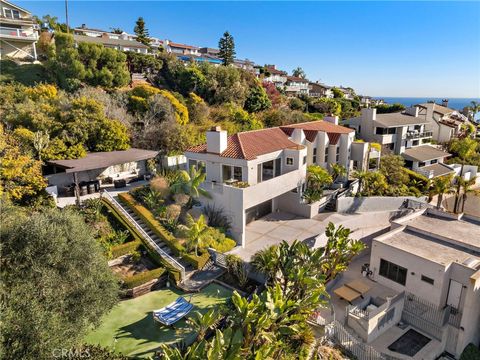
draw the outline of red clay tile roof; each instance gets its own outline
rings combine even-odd
[[[287,76],[287,80],[289,81],[298,82],[304,82],[308,83],[309,81],[306,79],[299,77],[291,76]]]
[[[229,136],[227,143],[227,149],[219,155],[222,157],[235,158],[240,159],[251,160],[256,158],[261,155],[289,148],[298,148],[301,146],[290,140],[280,128],[269,128],[267,129],[257,130],[239,133]],[[207,144],[203,144],[187,149],[186,152],[203,153],[207,153]]]
[[[176,43],[170,41],[168,44],[170,46],[179,48],[192,49],[199,49],[198,47],[184,44]]]
[[[296,127],[303,130],[308,141],[313,142],[319,131],[326,132],[332,145],[336,145],[341,135],[353,132],[355,130],[323,121],[313,121],[309,122],[289,125],[280,127],[257,130],[239,133],[229,136],[227,142],[227,148],[220,156],[224,157],[251,160],[257,158],[257,156],[289,148],[297,148],[302,145],[297,144],[289,139]],[[207,153],[207,145],[203,144],[188,149],[185,151],[196,153]]]

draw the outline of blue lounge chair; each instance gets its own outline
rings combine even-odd
[[[172,303],[160,309],[153,311],[153,316],[154,320],[164,325],[168,326],[172,325],[181,319],[189,313],[193,309],[193,305],[183,297],[179,297]]]

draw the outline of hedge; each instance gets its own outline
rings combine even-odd
[[[198,256],[194,254],[184,254],[182,258],[189,263],[194,267],[197,269],[202,269],[208,261],[210,258],[210,256],[208,252],[207,252],[203,254],[199,256]]]
[[[140,246],[142,242],[149,255],[151,257],[157,262],[157,264],[165,267],[176,281],[179,282],[181,279],[181,274],[179,270],[175,268],[163,258],[153,249],[151,249],[148,243],[144,242],[143,236],[141,236],[136,228],[131,226],[129,222],[125,219],[123,214],[119,213],[113,205],[106,199],[102,197],[102,200],[111,211],[112,214],[118,218],[134,236],[136,240],[137,238]],[[125,244],[119,245],[119,247],[124,245],[131,244],[127,243]],[[126,253],[121,254],[116,257],[127,254]],[[113,255],[114,248],[112,248],[112,253]],[[130,243],[137,243],[137,239],[136,241]],[[133,250],[138,250],[138,247],[135,249]]]
[[[460,360],[479,360],[480,358],[480,349],[473,344],[471,343],[467,345],[463,351],[460,357]]]
[[[154,279],[156,279],[163,275],[166,270],[164,269],[166,268],[158,268],[156,269],[140,273],[129,277],[124,279],[124,286],[129,289],[131,289],[138,286],[146,283]]]
[[[137,203],[131,195],[127,193],[119,193],[118,195],[119,199],[132,209],[146,224],[172,251],[176,256],[180,256],[186,249],[179,243],[177,239],[173,236],[156,220],[151,212],[143,206]]]
[[[119,257],[133,252],[138,250],[138,249],[142,244],[141,240],[137,240],[129,242],[126,243],[111,247],[110,252],[111,250],[111,259],[115,259]]]
[[[186,248],[179,243],[179,241],[172,235],[159,223],[148,209],[137,203],[131,195],[127,193],[119,193],[118,195],[119,199],[133,210],[146,224],[172,251],[174,255],[180,257],[190,264],[196,269],[200,269],[205,265],[209,258],[209,253],[199,256],[191,254],[185,254]]]

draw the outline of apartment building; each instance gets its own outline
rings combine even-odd
[[[445,351],[457,358],[469,343],[479,345],[480,338],[480,219],[461,215],[453,215],[429,208],[394,221],[389,232],[374,239],[372,244],[369,268],[371,278],[378,284],[392,290],[399,297],[403,297],[402,302],[397,302],[396,310],[391,300],[389,308],[385,308],[380,318],[390,311],[397,312],[403,322],[426,338],[425,349],[417,349],[423,353],[413,358],[435,359]],[[382,333],[389,332],[403,334],[408,328],[398,329],[399,317],[396,321],[386,321],[378,325]],[[388,320],[392,320],[396,316],[392,314]],[[368,342],[372,342],[376,339],[372,338]]]
[[[332,89],[332,87],[318,82],[309,82],[309,96],[314,97],[323,98],[333,98],[334,96]]]
[[[298,77],[292,76],[287,76],[287,80],[285,84],[285,93],[288,95],[297,96],[303,94],[308,95],[309,91],[309,81],[306,79]]]
[[[377,114],[376,108],[363,108],[360,117],[350,119],[345,122],[349,126],[355,129],[360,138],[370,142],[375,142],[381,144],[382,148],[382,152],[390,152],[404,156],[407,167],[430,178],[444,175],[455,172],[452,168],[443,163],[446,157],[451,155],[429,144],[434,133],[426,128],[429,123],[423,116],[419,116],[419,107],[407,108],[404,112],[381,114]]]
[[[341,164],[351,170],[354,159],[359,164],[363,164],[365,159],[355,158],[364,156],[364,152],[351,150],[355,131],[335,124],[335,118],[329,118],[328,121],[317,121],[239,133],[230,136],[218,126],[207,132],[207,143],[188,149],[185,153],[189,167],[195,166],[206,170],[206,181],[203,186],[212,194],[212,200],[204,199],[203,202],[213,202],[217,207],[222,208],[232,220],[232,234],[239,245],[246,247],[245,230],[246,224],[277,210],[284,210],[287,206],[289,212],[296,212],[295,207],[307,206],[302,202],[302,193],[306,179],[306,165],[315,164],[326,167],[333,163]]]
[[[38,39],[38,26],[33,19],[31,13],[27,10],[5,0],[0,0],[0,59],[10,58],[30,60],[37,60],[36,43]]]
[[[433,102],[426,103],[415,105],[415,107],[419,109],[418,115],[427,121],[426,128],[430,131],[432,131],[432,138],[439,143],[445,143],[456,137],[462,136],[464,133],[464,126],[470,123],[467,117],[456,110],[448,108],[448,100],[443,100],[442,105],[437,104]]]

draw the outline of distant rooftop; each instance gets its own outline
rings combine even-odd
[[[442,163],[437,163],[435,164],[422,167],[421,168],[422,171],[431,172],[433,172],[433,177],[443,176],[454,172],[454,170],[448,166]]]
[[[149,47],[139,42],[133,40],[117,39],[112,39],[105,37],[94,37],[74,34],[73,36],[75,41],[80,42],[95,43],[103,45],[120,46],[138,48],[147,48]]]
[[[402,112],[396,112],[398,113],[376,114],[376,122],[385,127],[394,127],[412,125],[417,125],[426,124],[429,122],[423,118],[419,117],[412,116]]]
[[[429,109],[433,109],[433,111],[439,113],[443,115],[447,115],[457,110],[455,110],[435,103],[423,103],[421,104],[417,104],[416,106],[425,108]]]
[[[433,146],[429,145],[422,145],[406,149],[402,155],[405,159],[415,161],[419,161],[421,162],[436,159],[442,158],[452,155],[445,152]]]

